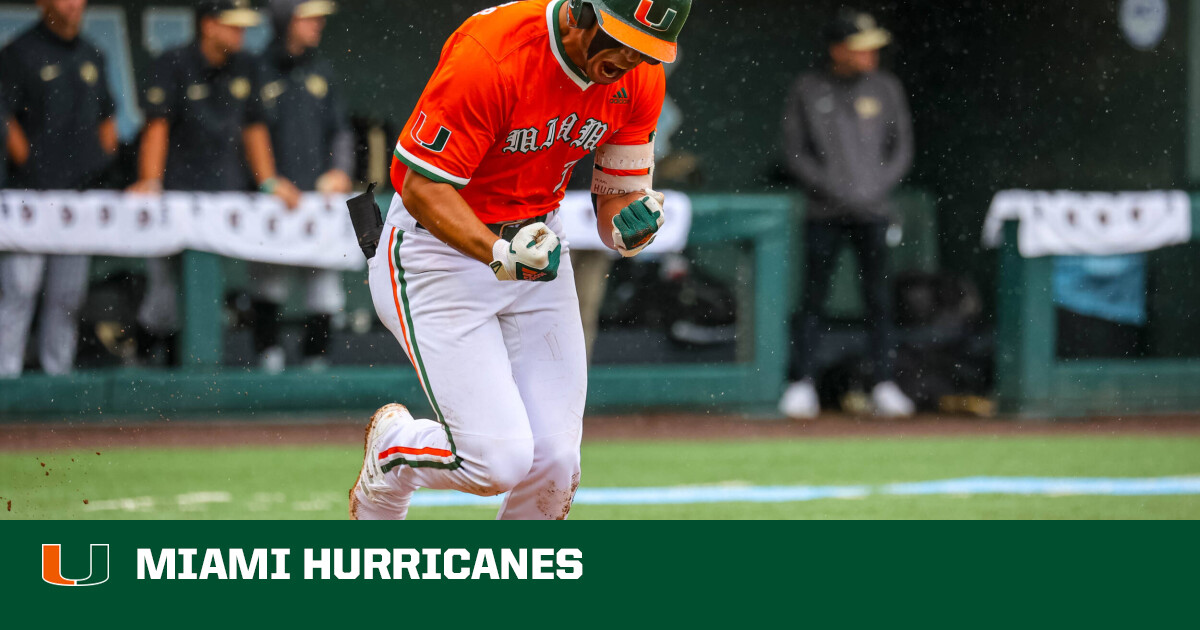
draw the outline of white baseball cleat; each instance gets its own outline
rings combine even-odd
[[[779,412],[792,419],[809,419],[816,418],[820,413],[820,406],[819,397],[812,379],[805,379],[790,384],[784,393],[779,403]]]
[[[912,416],[915,412],[915,404],[901,390],[893,381],[885,381],[878,384],[873,388],[871,396],[876,415],[888,417],[905,417]]]
[[[374,413],[365,431],[363,464],[355,484],[349,491],[349,511],[351,520],[395,520],[404,518],[407,512],[408,500],[400,491],[389,484],[377,456],[382,438],[396,423],[414,420],[405,406],[393,403],[382,407]]]

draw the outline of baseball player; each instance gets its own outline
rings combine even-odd
[[[262,18],[247,0],[203,0],[194,6],[196,41],[164,53],[151,64],[142,105],[147,119],[138,150],[138,181],[127,190],[142,194],[157,194],[165,191],[219,192],[252,190],[251,178],[261,192],[278,196],[290,209],[299,205],[300,191],[287,178],[278,176],[269,131],[261,101],[257,63],[252,56],[242,52],[245,30],[258,24]],[[173,348],[179,325],[177,308],[178,286],[178,258],[151,258],[146,260],[147,289],[138,313],[140,351],[147,358],[161,348],[168,364],[179,363]]]
[[[37,0],[41,19],[0,51],[0,82],[6,103],[0,109],[9,111],[7,147],[12,160],[7,185],[12,188],[39,190],[82,190],[101,187],[118,146],[114,103],[105,80],[105,58],[100,50],[80,35],[87,6],[86,0]],[[39,297],[41,302],[38,342],[39,363],[46,374],[63,375],[73,370],[78,340],[78,312],[86,298],[89,258],[85,255],[0,254],[0,379],[20,376],[30,329]]]
[[[319,49],[327,18],[337,9],[331,0],[271,0],[269,7],[276,37],[261,59],[261,97],[279,174],[302,190],[330,194],[350,193],[354,158],[354,141],[334,71]],[[280,338],[280,314],[294,280],[304,280],[306,287],[306,306],[309,313],[304,325],[303,350],[305,364],[313,368],[323,366],[333,316],[345,309],[345,292],[340,271],[253,263],[249,270],[253,291],[255,349],[265,370],[281,371],[286,360]]]
[[[566,519],[580,478],[580,446],[586,391],[585,349],[569,252],[557,211],[575,163],[595,150],[593,190],[600,236],[609,247],[633,257],[652,241],[663,222],[662,196],[652,191],[653,141],[666,90],[662,63],[675,60],[677,39],[690,10],[692,0],[528,0],[486,9],[468,19],[448,40],[434,72],[399,139],[392,168],[396,195],[368,275],[376,310],[414,366],[436,417],[415,420],[401,404],[388,405],[376,411],[367,428],[363,466],[350,495],[350,516],[357,519],[402,519],[415,488],[454,489],[485,497],[508,493],[498,514],[501,519]]]

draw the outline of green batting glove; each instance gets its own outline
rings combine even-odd
[[[647,191],[647,195],[622,209],[613,219],[613,241],[618,252],[625,257],[636,256],[655,239],[657,233],[664,223],[663,195],[654,191]]]

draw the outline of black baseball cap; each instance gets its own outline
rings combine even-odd
[[[858,51],[876,50],[885,46],[891,42],[891,34],[886,30],[879,27],[873,16],[867,13],[843,7],[837,13],[827,26],[825,32],[826,39],[829,44],[845,43],[851,50]]]
[[[261,17],[257,10],[253,9],[249,0],[203,0],[196,6],[196,18],[198,23],[202,18],[213,18],[223,25],[247,28],[257,26],[261,21]]]

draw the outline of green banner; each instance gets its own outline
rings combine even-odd
[[[163,626],[291,622],[314,628],[328,624],[459,625],[469,620],[530,627],[661,623],[711,625],[782,620],[791,625],[845,626],[873,622],[956,620],[959,626],[990,625],[1004,619],[1042,624],[1057,619],[1076,627],[1088,619],[1139,626],[1183,617],[1199,589],[1200,527],[1195,523],[745,523],[723,522],[423,523],[225,522],[162,522],[11,522],[0,525],[0,578],[4,587],[4,627],[60,627],[68,616],[89,622]]]

